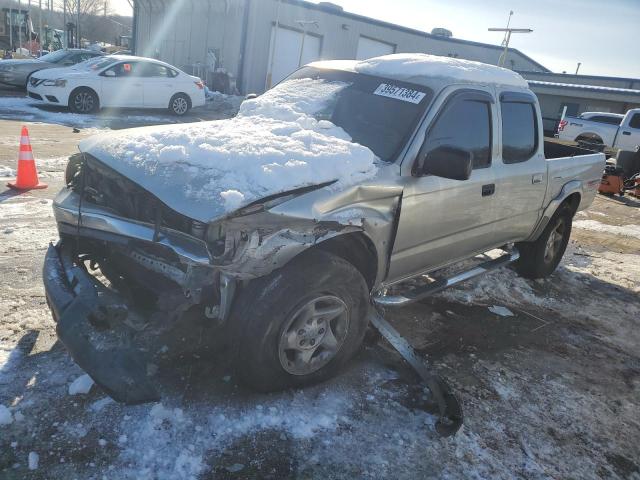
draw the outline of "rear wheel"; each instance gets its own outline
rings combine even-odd
[[[95,113],[99,108],[99,100],[97,94],[92,90],[88,88],[78,88],[72,92],[69,98],[69,109],[75,113],[86,114]]]
[[[237,298],[232,320],[238,326],[236,338],[239,345],[238,368],[241,379],[249,386],[260,391],[271,391],[300,386],[325,380],[336,374],[360,347],[366,329],[369,304],[368,288],[363,277],[355,267],[340,257],[321,251],[310,251],[269,275],[251,282]]]
[[[169,108],[170,112],[175,115],[179,116],[183,116],[190,110],[191,106],[190,98],[185,94],[180,93],[173,96],[170,101]]]
[[[568,204],[562,204],[555,213],[538,239],[533,242],[523,242],[516,244],[520,254],[520,258],[515,264],[516,271],[523,277],[534,279],[547,277],[553,273],[562,259],[570,237],[572,224],[573,210]]]

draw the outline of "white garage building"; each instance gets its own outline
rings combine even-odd
[[[215,62],[216,68],[223,69],[236,79],[239,90],[243,93],[254,92],[259,93],[276,83],[302,65],[318,59],[362,59],[391,53],[410,52],[423,52],[496,64],[502,51],[501,47],[422,32],[343,11],[341,7],[325,2],[317,4],[299,0],[135,0],[135,42],[137,54],[156,57],[181,67],[196,65],[207,66]],[[537,72],[549,72],[546,68],[515,49],[511,49],[507,61],[508,68]],[[438,29],[446,35],[446,30]]]
[[[420,52],[497,64],[503,48],[499,46],[457,39],[443,28],[427,33],[347,12],[337,5],[326,2],[316,3],[300,0],[134,0],[134,49],[138,55],[155,57],[178,66],[203,78],[211,87],[221,90],[234,90],[234,86],[242,93],[260,93],[305,64],[318,59],[363,59],[391,53]],[[640,106],[640,80],[620,78],[559,74],[553,73],[520,51],[510,48],[505,65],[525,76],[540,100],[546,133],[552,133],[565,105],[570,115],[588,111],[606,111],[621,113]]]

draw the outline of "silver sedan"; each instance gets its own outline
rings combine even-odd
[[[18,87],[26,87],[29,76],[34,72],[44,69],[53,68],[57,68],[74,65],[103,54],[102,53],[90,50],[80,49],[67,49],[52,52],[37,59],[24,59],[0,60],[0,84],[3,84]]]

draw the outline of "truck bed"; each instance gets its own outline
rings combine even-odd
[[[605,165],[606,157],[604,153],[595,152],[578,147],[545,141],[544,150],[547,161],[548,179],[548,186],[545,201],[545,205],[558,196],[564,186],[571,182],[581,182],[581,199],[579,210],[586,208],[591,204],[596,194]]]

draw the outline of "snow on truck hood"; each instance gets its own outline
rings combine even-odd
[[[318,121],[313,117],[347,84],[308,79],[289,80],[255,99],[244,101],[236,118],[226,120],[139,128],[91,137],[80,143],[80,150],[91,155],[152,193],[171,208],[184,215],[203,222],[212,221],[262,198],[304,187],[336,181],[330,188],[343,188],[371,177],[377,172],[376,158],[373,152],[364,146],[354,143],[344,130],[325,120]]]

